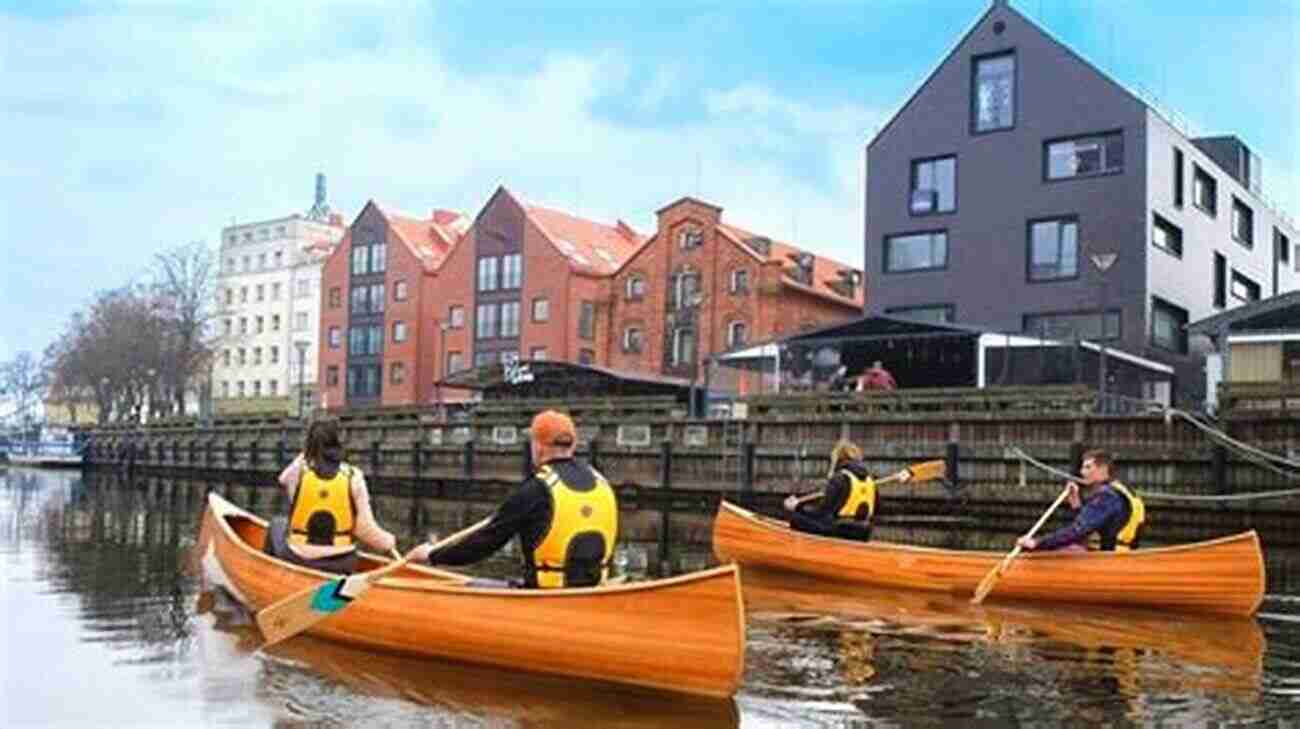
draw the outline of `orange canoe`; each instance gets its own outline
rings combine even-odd
[[[1046,552],[1021,555],[999,581],[988,599],[997,600],[1009,598],[1159,608],[1237,615],[1253,615],[1263,599],[1265,584],[1264,563],[1257,535],[1252,531],[1233,536],[1186,545],[1121,552]],[[983,577],[1004,557],[1003,553],[938,549],[874,541],[858,542],[795,532],[783,522],[762,516],[723,501],[714,521],[713,550],[720,561],[813,575],[835,581],[912,589],[943,591],[969,597]]]
[[[381,580],[353,604],[309,629],[318,637],[385,652],[453,659],[537,673],[574,677],[714,697],[733,696],[741,680],[745,648],[744,615],[738,569],[732,565],[666,579],[621,585],[546,591],[468,587],[464,575],[411,566]],[[281,561],[261,553],[267,523],[215,494],[210,494],[198,544],[206,575],[254,612],[332,576]],[[373,569],[389,560],[365,554],[358,569]]]

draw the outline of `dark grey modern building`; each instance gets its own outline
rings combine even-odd
[[[1246,302],[1300,288],[1300,237],[1293,222],[1263,199],[1259,159],[1236,137],[1190,137],[1156,108],[1096,68],[1002,0],[997,0],[867,146],[865,268],[868,280],[867,312],[1058,338],[1083,337],[1173,366],[1175,394],[1158,382],[1117,382],[1120,391],[1157,398],[1202,398],[1204,346],[1188,336],[1185,324]]]

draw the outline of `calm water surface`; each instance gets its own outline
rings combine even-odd
[[[1300,726],[1300,553],[1269,550],[1269,595],[1257,619],[1227,620],[1142,612],[1005,604],[974,608],[938,595],[849,590],[746,572],[749,642],[744,685],[733,702],[695,701],[460,665],[376,655],[301,637],[264,652],[246,614],[221,594],[202,591],[200,572],[189,558],[208,484],[194,481],[10,468],[0,473],[0,621],[2,628],[0,727],[234,726],[243,727],[735,727]],[[408,498],[378,496],[382,521],[404,536],[468,524],[491,506],[424,502],[414,513]],[[227,498],[266,515],[284,504],[272,489],[217,485]],[[885,529],[884,539],[970,543],[999,537]],[[624,568],[637,575],[657,561],[657,545],[634,541],[620,552]],[[708,549],[695,545],[670,554],[678,568],[706,565]],[[707,516],[673,522],[684,543],[707,532]],[[624,522],[634,539],[658,520],[627,513]],[[508,556],[484,567],[488,573],[509,570]]]

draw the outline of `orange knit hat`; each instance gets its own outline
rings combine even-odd
[[[537,414],[532,421],[530,428],[530,434],[533,440],[544,446],[570,446],[576,443],[577,438],[575,425],[569,415],[553,410],[546,410]]]

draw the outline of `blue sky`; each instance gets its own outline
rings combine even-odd
[[[649,230],[655,209],[683,194],[698,194],[724,207],[724,218],[860,266],[862,256],[860,159],[866,142],[989,4],[989,0],[732,3],[325,3],[199,4],[0,2],[0,221],[7,270],[0,308],[0,362],[25,349],[38,354],[94,291],[124,284],[144,271],[156,251],[197,239],[215,245],[223,225],[306,210],[316,170],[329,175],[330,202],[351,217],[369,197],[413,213],[446,206],[473,215],[499,183],[531,201]],[[1294,214],[1300,214],[1300,4],[1292,0],[1125,2],[1118,0],[1023,0],[1012,4],[1122,82],[1144,85],[1207,132],[1237,132],[1265,159],[1265,187]]]

